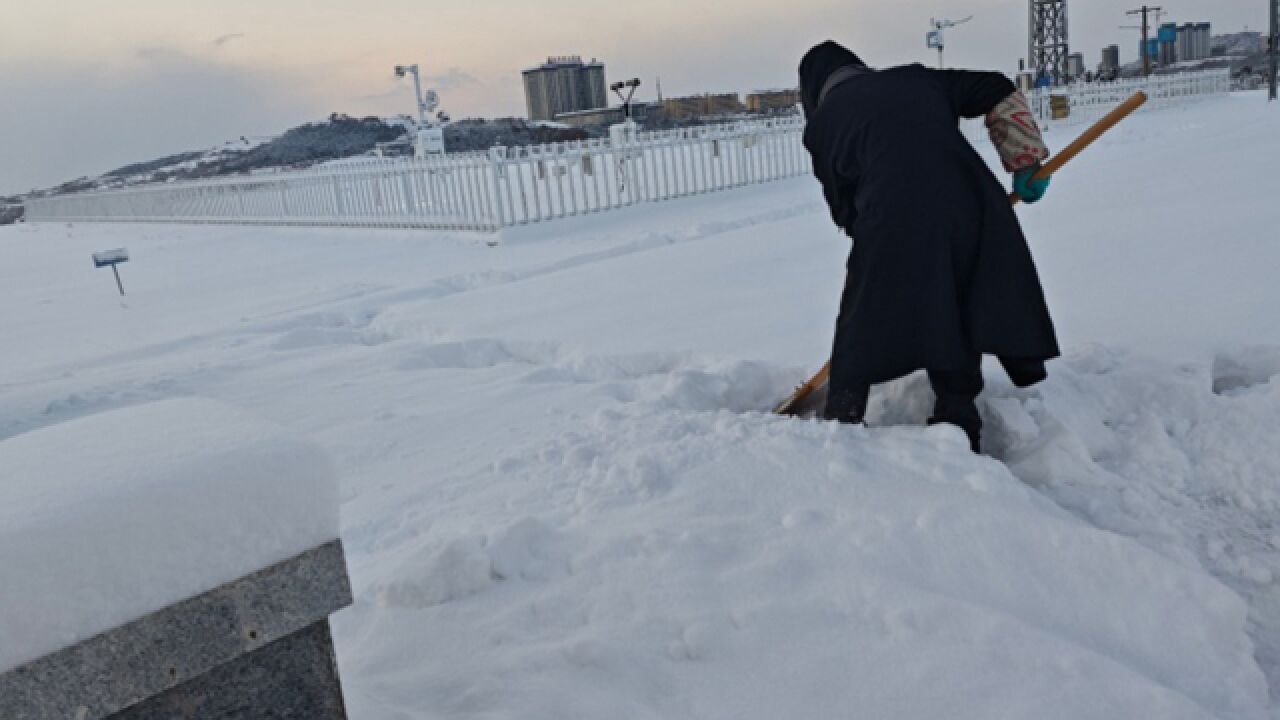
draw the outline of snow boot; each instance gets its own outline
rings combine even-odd
[[[984,386],[980,366],[968,371],[928,371],[928,376],[936,397],[933,416],[927,421],[929,425],[948,423],[960,427],[969,438],[971,449],[975,454],[980,453],[980,438],[982,422],[976,403],[976,398]]]
[[[828,395],[823,415],[825,419],[838,421],[847,424],[862,424],[865,418],[870,390],[870,386],[863,386],[853,389],[842,389]]]

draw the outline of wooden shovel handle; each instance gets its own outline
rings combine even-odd
[[[1148,96],[1140,90],[1089,128],[1074,141],[1047,162],[1035,176],[1038,180],[1050,177],[1123,119],[1147,102]],[[786,399],[774,409],[775,414],[791,414],[791,409],[828,381],[832,364],[828,361],[818,373],[799,387]],[[1016,205],[1021,197],[1014,193],[1009,198],[1011,203]]]
[[[774,414],[781,414],[786,415],[793,414],[792,409],[801,401],[808,397],[828,381],[832,364],[828,361],[817,374],[801,385],[787,398],[774,408]]]
[[[1033,178],[1044,179],[1050,177],[1108,131],[1147,102],[1148,96],[1143,92],[1139,91],[1109,113],[1083,133],[1075,140],[1049,160]],[[1020,196],[1016,193],[1011,193],[1009,197],[1012,204],[1020,203]]]

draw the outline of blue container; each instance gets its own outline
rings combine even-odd
[[[1172,23],[1166,23],[1160,27],[1157,40],[1161,43],[1176,43],[1178,33],[1176,24]]]

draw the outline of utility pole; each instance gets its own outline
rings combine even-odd
[[[1270,69],[1269,101],[1277,101],[1277,73],[1280,68],[1280,0],[1270,0],[1270,34],[1269,45]]]
[[[1145,5],[1138,9],[1128,11],[1125,15],[1141,15],[1142,19],[1142,32],[1141,55],[1143,62],[1143,68],[1144,76],[1149,76],[1151,73],[1151,59],[1149,51],[1149,43],[1150,25],[1148,15],[1155,12],[1158,23],[1160,14],[1164,13],[1162,7],[1151,7]]]

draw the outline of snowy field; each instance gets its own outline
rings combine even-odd
[[[1,229],[0,439],[111,409],[175,397],[212,398],[302,435],[326,450],[341,474],[342,524],[357,600],[333,620],[351,718],[654,718],[1280,718],[1280,251],[1275,158],[1280,157],[1280,113],[1256,93],[1139,114],[1071,165],[1039,206],[1020,208],[1066,352],[1042,387],[1017,391],[992,365],[984,398],[986,457],[971,456],[958,429],[920,427],[933,398],[919,376],[878,388],[869,429],[779,418],[763,412],[824,361],[849,244],[830,224],[815,181],[806,178],[509,231],[491,248],[482,236],[392,231],[29,224]],[[123,302],[108,271],[92,268],[90,252],[128,246]],[[1074,129],[1048,135],[1061,148]]]

